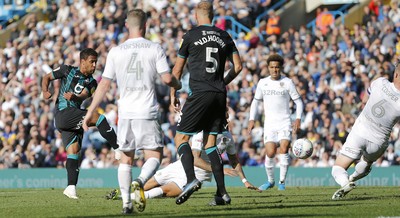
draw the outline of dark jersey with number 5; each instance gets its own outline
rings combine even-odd
[[[56,103],[57,110],[62,110],[68,107],[80,108],[82,101],[71,101],[64,98],[64,93],[69,92],[73,93],[76,95],[80,95],[86,88],[89,94],[89,98],[93,94],[97,86],[97,81],[91,76],[86,76],[80,72],[79,68],[67,65],[61,65],[60,67],[52,71],[54,79],[61,79],[61,84],[59,92]]]
[[[207,92],[226,92],[225,84],[223,80],[226,59],[234,53],[238,51],[232,39],[228,33],[216,27],[209,25],[202,25],[192,29],[184,35],[178,55],[179,57],[188,59],[188,67],[190,74],[189,86],[192,93]]]

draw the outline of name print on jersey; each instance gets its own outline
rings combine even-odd
[[[384,92],[388,97],[395,102],[399,101],[398,100],[398,98],[394,93],[390,92],[390,91],[385,85],[383,86],[382,87],[383,94]]]
[[[224,48],[226,45],[223,40],[219,37],[215,35],[208,35],[205,37],[203,37],[198,40],[199,41],[194,42],[194,45],[198,46],[199,45],[203,45],[208,42],[213,41],[219,44],[221,48]],[[213,31],[206,31],[209,32],[215,32]],[[204,30],[203,32],[205,32]]]

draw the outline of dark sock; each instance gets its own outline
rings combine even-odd
[[[190,145],[186,142],[184,143],[183,143],[178,147],[177,151],[180,157],[181,162],[185,171],[187,179],[187,183],[189,183],[195,179],[194,166],[194,159]]]
[[[219,151],[216,145],[207,149],[206,148],[206,152],[210,160],[213,173],[215,180],[217,184],[217,195],[220,196],[221,196],[227,193],[225,187],[224,179],[223,164]]]
[[[114,130],[108,123],[104,115],[100,115],[99,119],[97,120],[96,125],[102,137],[106,139],[113,149],[118,149],[117,140],[116,134]]]
[[[76,185],[78,181],[79,169],[79,162],[77,159],[67,158],[66,165],[68,181],[68,185]],[[72,156],[76,156],[78,155],[74,155]],[[67,155],[70,156],[72,155]]]

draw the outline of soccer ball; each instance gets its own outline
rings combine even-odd
[[[299,138],[301,139],[297,139],[292,145],[292,151],[295,157],[302,159],[304,159],[308,158],[312,155],[313,151],[313,146],[312,142],[305,138]]]

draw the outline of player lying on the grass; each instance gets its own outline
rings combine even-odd
[[[373,81],[368,89],[369,99],[367,94],[363,100],[366,104],[361,113],[356,120],[350,133],[347,138],[345,143],[341,149],[339,154],[332,169],[332,175],[335,180],[342,187],[333,194],[332,199],[337,200],[342,198],[356,186],[354,182],[366,176],[370,173],[372,164],[380,157],[384,154],[388,146],[388,140],[394,125],[400,120],[400,67],[397,63],[393,77],[393,82],[388,81],[386,78],[382,77]],[[355,167],[354,173],[349,178],[347,168],[357,160],[359,160]]]
[[[183,167],[179,159],[177,161],[158,171],[156,173],[144,186],[146,198],[152,198],[165,196],[168,197],[175,197],[182,193],[183,188],[186,183],[186,178]],[[246,188],[256,190],[259,188],[254,187],[246,178],[241,165],[237,157],[235,147],[232,136],[229,132],[224,132],[223,134],[219,134],[217,138],[217,145],[220,153],[226,151],[231,165],[234,169],[224,168],[224,175],[239,176]],[[194,156],[195,174],[197,179],[202,182],[207,181],[211,181],[212,174],[211,165],[207,155],[203,149],[203,133],[201,132],[193,136],[192,141],[192,152]],[[209,205],[223,205],[227,203],[222,197],[216,195]],[[118,190],[113,189],[106,197],[108,199],[118,199]],[[131,199],[137,199],[133,192],[132,194]]]

